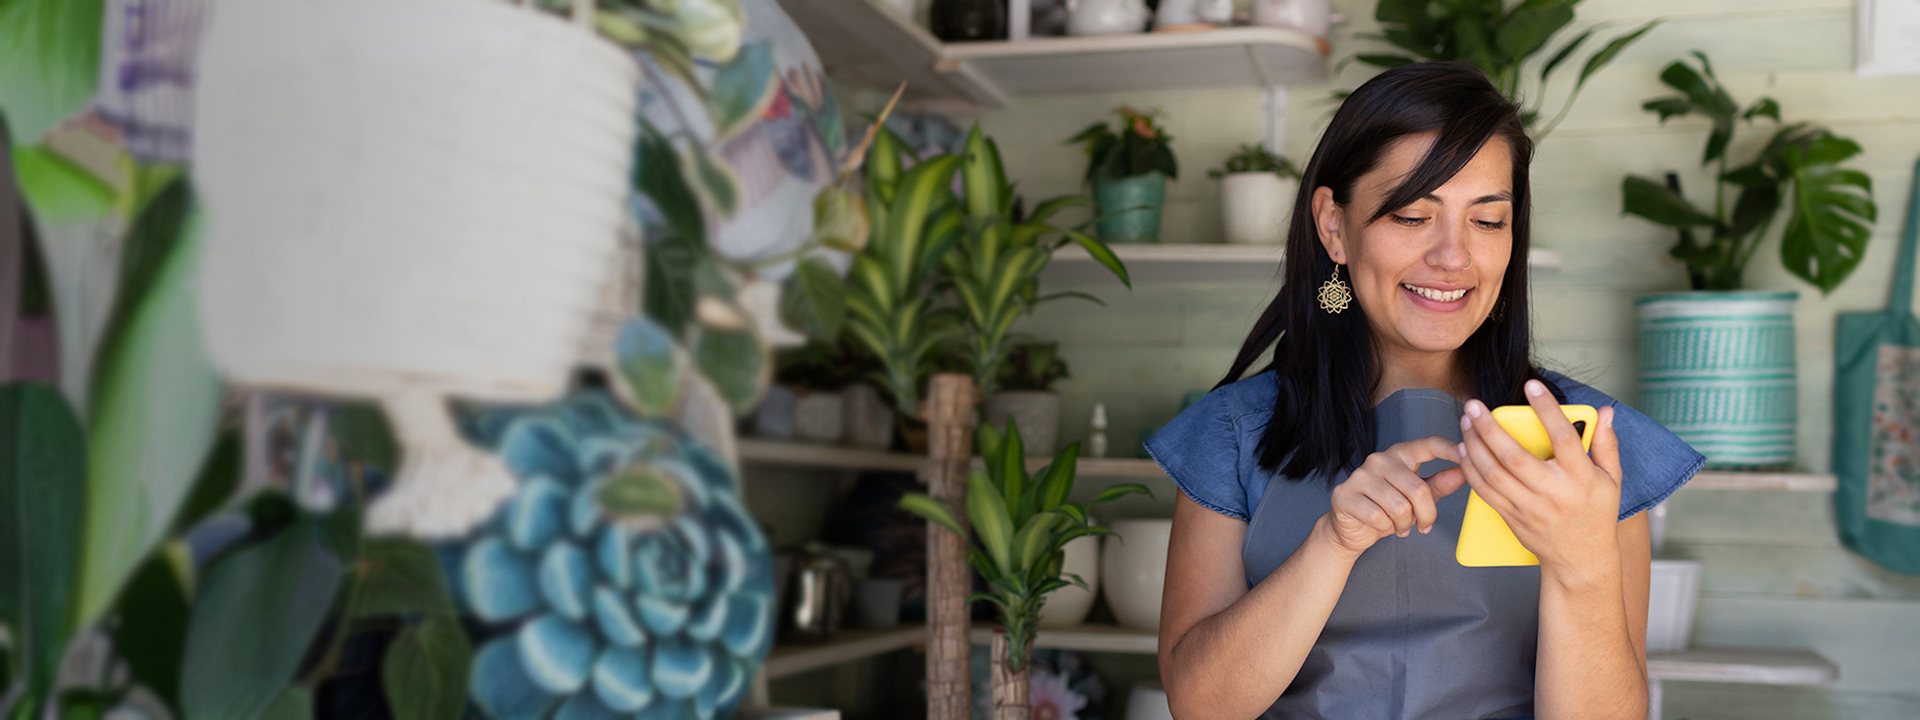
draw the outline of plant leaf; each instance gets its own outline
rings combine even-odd
[[[641,120],[639,136],[634,149],[632,185],[662,215],[667,229],[674,235],[698,243],[705,237],[701,207],[682,170],[685,166],[672,144],[651,123]],[[683,268],[687,265],[671,265],[676,268]]]
[[[738,207],[740,200],[739,182],[732,170],[723,163],[714,159],[703,144],[693,143],[687,155],[689,165],[682,170],[687,176],[696,180],[694,186],[703,198],[724,217],[732,215]]]
[[[364,574],[360,581],[357,609],[361,617],[420,613],[451,616],[455,611],[440,560],[431,548],[415,540],[395,537],[365,538],[361,558]]]
[[[994,143],[981,132],[976,122],[966,137],[963,151],[965,160],[961,172],[962,184],[968,216],[977,219],[999,218],[1003,205],[1012,200],[1007,194],[1008,186],[1000,155]]]
[[[150,555],[133,576],[118,603],[118,621],[113,628],[115,649],[127,663],[133,677],[167,704],[178,716],[179,702],[180,659],[185,648],[190,611],[186,580],[181,576],[185,566],[171,563],[165,550]]]
[[[985,473],[974,471],[968,474],[967,503],[968,518],[972,525],[976,538],[984,548],[999,573],[1008,573],[1012,571],[1009,554],[1014,532],[1004,499],[999,488],[993,485]]]
[[[11,0],[0,3],[0,110],[8,116],[15,139],[39,138],[61,121],[80,111],[93,96],[98,82],[103,33],[104,0]]]
[[[921,493],[906,493],[898,504],[900,508],[963,537],[967,535],[944,501],[932,497]]]
[[[1552,73],[1594,34],[1596,28],[1589,28],[1564,45],[1548,60],[1543,64],[1540,74],[1540,80],[1543,85]]]
[[[1802,144],[1788,144],[1781,149],[1781,161],[1790,173],[1792,211],[1782,236],[1782,261],[1790,272],[1830,294],[1858,265],[1864,256],[1878,208],[1873,202],[1871,180],[1865,173],[1840,168],[1835,165],[1861,152],[1857,142],[1825,134]]]
[[[1762,97],[1747,108],[1741,115],[1741,119],[1751,121],[1756,117],[1763,116],[1770,117],[1777,123],[1781,122],[1780,108],[1777,102],[1771,97]]]
[[[731,329],[702,326],[692,348],[694,364],[713,385],[737,415],[744,415],[752,410],[770,378],[768,351],[755,333],[748,328]]]
[[[1632,175],[1625,177],[1622,184],[1623,202],[1623,212],[1639,216],[1660,224],[1679,227],[1704,226],[1710,227],[1718,224],[1716,219],[1693,206],[1677,193],[1658,182],[1647,178]]]
[[[1081,443],[1075,442],[1069,444],[1058,452],[1044,477],[1037,481],[1042,489],[1040,493],[1038,511],[1046,511],[1061,507],[1071,493],[1077,472],[1077,460],[1081,450]],[[1080,520],[1084,524],[1084,516]]]
[[[194,484],[218,430],[222,383],[205,351],[198,312],[197,272],[201,247],[196,216],[177,206],[188,202],[183,185],[178,193],[164,192],[150,203],[128,239],[120,293],[95,366],[89,421],[87,512],[77,624],[89,624],[109,607],[130,574],[170,528]],[[164,222],[177,215],[178,223]]]
[[[1524,3],[1514,9],[1500,25],[1495,35],[1495,45],[1501,55],[1511,64],[1516,64],[1543,48],[1552,36],[1573,20],[1574,12],[1571,1],[1557,0],[1544,3],[1530,2]]]
[[[264,712],[291,680],[320,627],[335,596],[342,574],[339,562],[321,546],[318,527],[312,521],[300,521],[264,543],[237,551],[211,567],[195,598],[182,668],[182,705],[185,717],[252,718]]]
[[[1013,538],[1011,557],[1015,565],[1007,570],[1011,572],[1025,574],[1039,565],[1045,553],[1053,547],[1054,534],[1052,530],[1054,525],[1059,519],[1055,514],[1043,513],[1030,517]]]
[[[381,671],[382,683],[395,717],[425,720],[458,720],[466,706],[466,693],[473,649],[460,625],[450,616],[430,615],[421,623],[404,629],[388,651]]]
[[[1111,271],[1126,287],[1131,288],[1129,274],[1124,264],[1113,250],[1100,240],[1075,230],[1068,230],[1064,232],[1068,238],[1085,249],[1092,258]]]
[[[1105,489],[1097,495],[1091,504],[1095,505],[1107,503],[1129,495],[1142,494],[1152,498],[1153,493],[1146,485],[1138,483],[1116,484]]]
[[[1628,33],[1615,38],[1598,52],[1588,58],[1576,83],[1576,90],[1582,87],[1589,79],[1613,60],[1617,55],[1660,23],[1662,19],[1655,19]]]
[[[11,629],[10,650],[19,661],[13,672],[24,681],[26,704],[48,697],[59,671],[60,659],[77,627],[72,617],[86,503],[85,440],[80,424],[58,389],[38,383],[0,385],[0,515],[6,519],[0,523],[0,623]]]
[[[824,258],[808,257],[797,263],[794,273],[785,286],[782,301],[782,318],[789,326],[799,329],[810,338],[823,341],[831,341],[839,336],[847,311],[845,289],[839,274]]]
[[[298,687],[289,687],[280,692],[260,716],[260,720],[310,720],[313,716],[313,698],[308,690]]]

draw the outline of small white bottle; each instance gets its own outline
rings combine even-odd
[[[1108,423],[1104,403],[1096,402],[1093,409],[1091,424],[1091,430],[1087,443],[1087,456],[1094,458],[1103,458],[1107,456],[1108,448],[1108,439],[1105,431]]]

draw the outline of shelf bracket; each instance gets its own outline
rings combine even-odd
[[[1287,90],[1284,86],[1268,85],[1263,88],[1265,130],[1264,141],[1268,150],[1276,154],[1282,154],[1286,120],[1287,102]]]

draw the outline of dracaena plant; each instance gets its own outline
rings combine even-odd
[[[988,601],[996,607],[1009,638],[1008,668],[1017,673],[1024,669],[1041,607],[1047,594],[1070,585],[1087,587],[1078,575],[1062,575],[1065,544],[1084,535],[1112,535],[1112,531],[1091,521],[1087,513],[1092,507],[1134,494],[1152,494],[1146,486],[1135,483],[1111,485],[1086,505],[1068,501],[1075,481],[1079,442],[1059,450],[1052,462],[1029,476],[1017,424],[1010,420],[1004,433],[990,425],[982,424],[977,433],[984,469],[968,473],[965,512],[973,531],[968,557],[969,564],[988,581],[989,591],[972,595],[968,601]],[[901,500],[901,507],[951,532],[967,536],[951,509],[940,499],[912,492]]]
[[[1778,127],[1767,143],[1743,163],[1734,166],[1727,150],[1741,121],[1753,126],[1762,117],[1780,124],[1780,108],[1774,99],[1763,97],[1742,109],[1715,77],[1706,55],[1695,51],[1699,71],[1680,60],[1665,67],[1660,80],[1680,94],[1647,100],[1642,108],[1659,114],[1661,120],[1699,114],[1712,122],[1701,163],[1715,173],[1713,204],[1703,209],[1681,195],[1676,179],[1666,183],[1631,174],[1622,181],[1623,212],[1679,229],[1679,239],[1669,253],[1686,263],[1695,290],[1733,290],[1741,287],[1745,269],[1785,202],[1791,207],[1781,240],[1781,258],[1789,272],[1829,293],[1845,280],[1864,256],[1877,211],[1868,175],[1839,165],[1862,151],[1856,142],[1803,122]],[[1738,193],[1729,208],[1729,188]],[[1695,230],[1704,231],[1705,240],[1695,238]]]
[[[909,417],[917,416],[919,381],[930,373],[929,354],[938,343],[962,331],[954,312],[941,306],[932,290],[932,275],[940,258],[962,232],[961,216],[950,183],[962,160],[954,155],[939,155],[902,169],[909,153],[898,136],[884,128],[879,131],[866,159],[866,207],[872,232],[866,246],[855,254],[848,277],[844,331],[880,362],[875,380],[893,397],[896,408]]]
[[[1299,169],[1289,160],[1267,149],[1264,145],[1252,143],[1244,143],[1224,161],[1222,167],[1209,171],[1209,178],[1220,179],[1230,174],[1251,173],[1265,173],[1270,172],[1284,179],[1290,178],[1297,179],[1301,177]]]
[[[1521,115],[1538,141],[1545,138],[1564,118],[1587,81],[1660,21],[1656,19],[1611,39],[1604,47],[1588,56],[1557,114],[1542,125],[1546,88],[1555,71],[1572,58],[1600,28],[1590,28],[1563,44],[1539,66],[1537,86],[1525,89],[1523,67],[1535,55],[1547,49],[1555,36],[1572,23],[1579,0],[1527,0],[1513,4],[1500,0],[1379,0],[1374,17],[1382,24],[1380,33],[1361,34],[1360,38],[1392,44],[1393,52],[1356,54],[1348,59],[1387,69],[1419,61],[1446,60],[1466,62],[1480,68],[1506,97],[1517,101],[1532,100]]]
[[[965,328],[965,351],[983,397],[998,389],[1000,370],[1010,346],[1010,333],[1014,322],[1040,304],[1067,298],[1079,298],[1101,303],[1094,295],[1072,291],[1040,295],[1038,277],[1057,249],[1076,243],[1130,288],[1130,279],[1123,262],[1104,242],[1081,231],[1084,226],[1059,227],[1046,222],[1061,209],[1089,203],[1085,196],[1064,196],[1042,201],[1027,218],[1016,219],[1012,209],[1013,187],[1007,182],[997,145],[975,126],[966,139],[961,177],[965,198],[961,207],[963,232],[954,236],[955,246],[936,250],[941,256],[941,283],[953,291]]]

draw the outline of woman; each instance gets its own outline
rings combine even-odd
[[[1149,440],[1146,448],[1180,487],[1170,544],[1159,641],[1159,669],[1176,716],[1184,718],[1645,718],[1647,710],[1644,649],[1650,552],[1645,510],[1675,490],[1703,464],[1701,456],[1654,422],[1600,392],[1530,364],[1527,297],[1531,145],[1517,111],[1476,69],[1456,63],[1419,63],[1382,73],[1346,98],[1306,168],[1289,233],[1284,285],[1251,332],[1223,382]],[[1465,568],[1453,558],[1468,487],[1501,513],[1540,566]],[[1526,453],[1492,419],[1487,407],[1526,403],[1538,410],[1555,440],[1556,458],[1543,462]],[[1590,456],[1555,404],[1589,404],[1601,409]],[[1271,348],[1272,366],[1243,380],[1240,375]]]

